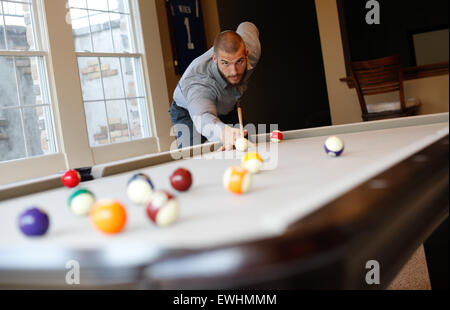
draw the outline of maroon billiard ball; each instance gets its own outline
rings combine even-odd
[[[79,172],[75,170],[70,170],[66,172],[65,172],[63,176],[62,177],[62,181],[63,185],[69,188],[73,188],[77,186],[78,186],[81,181],[81,176]]]
[[[175,197],[166,191],[155,191],[151,196],[146,209],[148,217],[150,218],[150,220],[160,227],[165,227],[169,226],[173,224],[178,220],[179,216],[179,204]]]
[[[170,182],[172,186],[175,190],[183,192],[189,190],[193,182],[192,175],[187,169],[181,168],[173,172],[173,173],[170,177]]]

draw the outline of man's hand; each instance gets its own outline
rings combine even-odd
[[[233,128],[229,126],[225,126],[222,132],[222,138],[221,136],[222,146],[218,151],[220,152],[233,150],[233,146],[235,145],[236,140],[240,138],[241,137],[241,133],[239,128]],[[244,129],[244,137],[248,136],[248,131]]]

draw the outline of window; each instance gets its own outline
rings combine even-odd
[[[81,84],[90,144],[93,147],[147,138],[151,136],[142,68],[142,54],[138,53],[133,22],[133,17],[128,0],[69,0],[71,22]]]
[[[6,184],[54,175],[68,169],[93,166],[133,157],[146,155],[169,149],[174,139],[170,134],[167,86],[164,76],[162,49],[158,25],[156,4],[152,1],[142,0],[0,0],[0,188]],[[146,19],[142,20],[140,15],[145,15]],[[148,50],[154,51],[150,56]]]
[[[12,1],[0,0],[0,162],[34,157],[52,154],[58,152],[54,131],[53,113],[49,93],[46,65],[48,55],[47,51],[36,26],[36,1],[26,0],[18,0]]]

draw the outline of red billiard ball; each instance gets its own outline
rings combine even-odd
[[[175,171],[170,177],[170,182],[172,186],[175,190],[183,192],[189,190],[193,182],[192,175],[187,169],[181,168]]]
[[[155,191],[152,195],[147,206],[147,214],[150,220],[160,227],[165,227],[169,226],[173,224],[178,220],[179,216],[179,204],[175,197],[168,192],[164,191]]]
[[[62,177],[62,181],[63,185],[69,188],[73,188],[77,186],[81,181],[81,176],[79,172],[75,170],[68,170]]]

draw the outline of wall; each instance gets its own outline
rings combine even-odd
[[[244,111],[245,122],[256,124],[279,124],[280,130],[289,130],[313,127],[324,126],[331,124],[330,114],[320,41],[315,10],[314,1],[291,1],[286,5],[275,4],[271,1],[253,0],[218,0],[219,18],[222,29],[235,29],[243,21],[251,21],[259,28],[262,51],[261,59],[249,83],[249,87],[242,100]]]
[[[424,33],[417,34],[413,37],[416,62],[418,66],[442,62],[449,61],[449,28],[444,30],[432,31]]]
[[[181,76],[175,74],[174,62],[173,57],[169,27],[165,4],[165,0],[156,0],[157,12],[161,38],[161,43],[163,51],[164,62],[164,66],[166,74],[167,84],[167,90],[171,101],[167,103],[169,107],[172,100],[173,93]],[[217,8],[217,4],[215,0],[201,0],[201,4],[206,38],[208,48],[213,46],[215,38],[220,31],[220,29]]]
[[[346,76],[345,64],[336,0],[315,0],[323,55],[332,122],[334,125],[358,122],[362,121],[359,103],[355,89],[349,89],[346,83],[340,82],[339,79]],[[448,75],[442,76],[414,80],[405,82],[405,94],[406,98],[415,97],[420,99],[423,105],[420,114],[427,114],[449,112],[449,98]],[[399,97],[395,95],[390,95],[382,98],[390,102]],[[368,97],[368,103],[375,102],[377,97]]]
[[[339,81],[339,79],[346,76],[346,71],[344,58],[344,54],[338,16],[336,0],[315,0],[323,56],[330,108],[331,116],[333,125],[359,122],[362,121],[360,108],[355,91],[348,88],[346,84]]]
[[[377,0],[380,6],[380,25],[367,25],[365,18],[368,11],[364,6],[367,1],[355,0],[343,0],[345,18],[352,60],[356,61],[389,56],[393,54],[400,54],[405,67],[415,65],[415,61],[412,57],[411,34],[419,31],[420,32],[438,27],[448,27],[449,19],[449,0],[408,1],[410,0]],[[439,46],[432,46],[437,49]]]
[[[422,104],[420,114],[429,114],[449,112],[449,74],[445,75],[413,80],[405,82],[405,93],[408,98],[414,97],[415,98],[419,98]]]

